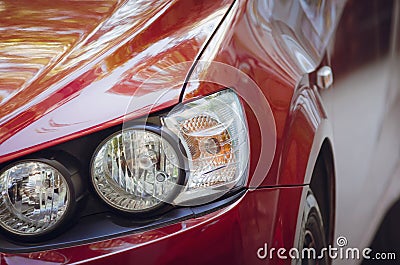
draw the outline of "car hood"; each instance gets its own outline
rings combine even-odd
[[[0,85],[0,163],[28,153],[120,123],[127,113],[132,117],[143,115],[147,112],[174,105],[179,102],[179,98],[185,77],[200,51],[227,11],[232,1],[207,1],[183,0],[159,1],[148,0],[104,1],[1,1],[0,6]]]

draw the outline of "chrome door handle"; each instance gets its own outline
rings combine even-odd
[[[331,87],[333,83],[333,74],[332,69],[328,66],[322,66],[317,72],[317,84],[320,89],[327,89]]]

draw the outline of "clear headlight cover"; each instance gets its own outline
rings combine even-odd
[[[180,167],[180,160],[176,150],[169,141],[168,141],[159,134],[142,127],[138,128],[128,128],[111,136],[103,142],[95,153],[92,163],[92,181],[97,192],[104,201],[111,206],[123,212],[134,213],[149,211],[157,208],[176,194],[176,188],[183,176]]]
[[[249,158],[249,149],[248,132],[244,113],[238,96],[231,90],[225,90],[206,97],[184,104],[173,110],[163,119],[163,125],[176,134],[181,141],[187,155],[189,171],[187,184],[173,203],[180,205],[194,205],[209,202],[221,196],[236,186],[243,185],[247,177],[247,169]]]
[[[50,165],[43,162],[35,161],[25,161],[12,166],[0,174],[0,189],[1,193],[0,202],[0,224],[4,229],[13,234],[21,236],[33,236],[42,235],[55,228],[66,215],[71,200],[70,189],[63,175],[57,169]]]

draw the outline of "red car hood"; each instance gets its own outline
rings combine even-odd
[[[152,108],[156,110],[178,103],[182,84],[193,61],[228,9],[232,0],[219,1],[209,0],[204,1],[186,0],[156,1],[151,0],[65,1],[25,0],[23,1],[1,1],[0,6],[0,103],[0,163],[31,152],[120,123],[130,105],[129,112],[133,117],[142,115]],[[155,99],[162,95],[162,99],[155,103]]]

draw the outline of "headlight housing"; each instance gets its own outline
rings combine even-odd
[[[25,160],[12,165],[4,170],[0,175],[0,189],[1,193],[0,202],[0,226],[8,233],[15,236],[32,237],[41,237],[51,232],[58,227],[68,215],[74,198],[74,191],[72,186],[67,179],[68,177],[61,165],[53,165],[48,161]]]
[[[92,185],[99,198],[114,209],[141,219],[157,216],[176,206],[196,206],[214,201],[226,193],[243,187],[247,179],[249,152],[248,130],[244,113],[238,96],[232,90],[225,90],[187,103],[178,105],[169,112],[163,112],[124,123],[122,131],[118,126],[32,154],[18,161],[5,164],[0,171],[0,227],[4,234],[18,241],[35,242],[49,239],[62,231],[76,219],[82,227],[93,224],[86,221],[98,215],[106,216],[113,225],[118,221],[123,222],[120,231],[126,232],[126,227],[135,223],[128,219],[126,224],[124,217],[107,213],[103,205],[88,193],[84,177],[87,170],[86,165],[90,164],[89,172]],[[156,220],[172,220],[176,215],[192,216],[193,210],[181,208]],[[103,236],[101,231],[93,228],[89,233]],[[78,238],[86,238],[79,232]],[[79,206],[79,215],[75,213]],[[210,209],[216,206],[209,204]]]
[[[183,205],[196,205],[209,202],[223,195],[234,187],[243,186],[247,178],[247,173],[249,158],[249,148],[248,133],[245,116],[238,96],[231,90],[224,90],[208,96],[179,106],[162,119],[164,126],[176,134],[181,141],[186,153],[189,166],[189,174],[186,185],[178,197],[174,200],[174,204]]]
[[[112,135],[100,144],[92,159],[91,172],[92,182],[96,191],[100,198],[115,209],[128,213],[149,213],[157,210],[166,205],[190,206],[202,204],[213,201],[235,187],[243,186],[247,177],[249,154],[248,134],[245,117],[240,101],[236,94],[230,90],[225,90],[186,104],[180,104],[166,115],[160,117],[161,123],[158,127],[147,125],[133,125],[127,124],[123,130]]]

